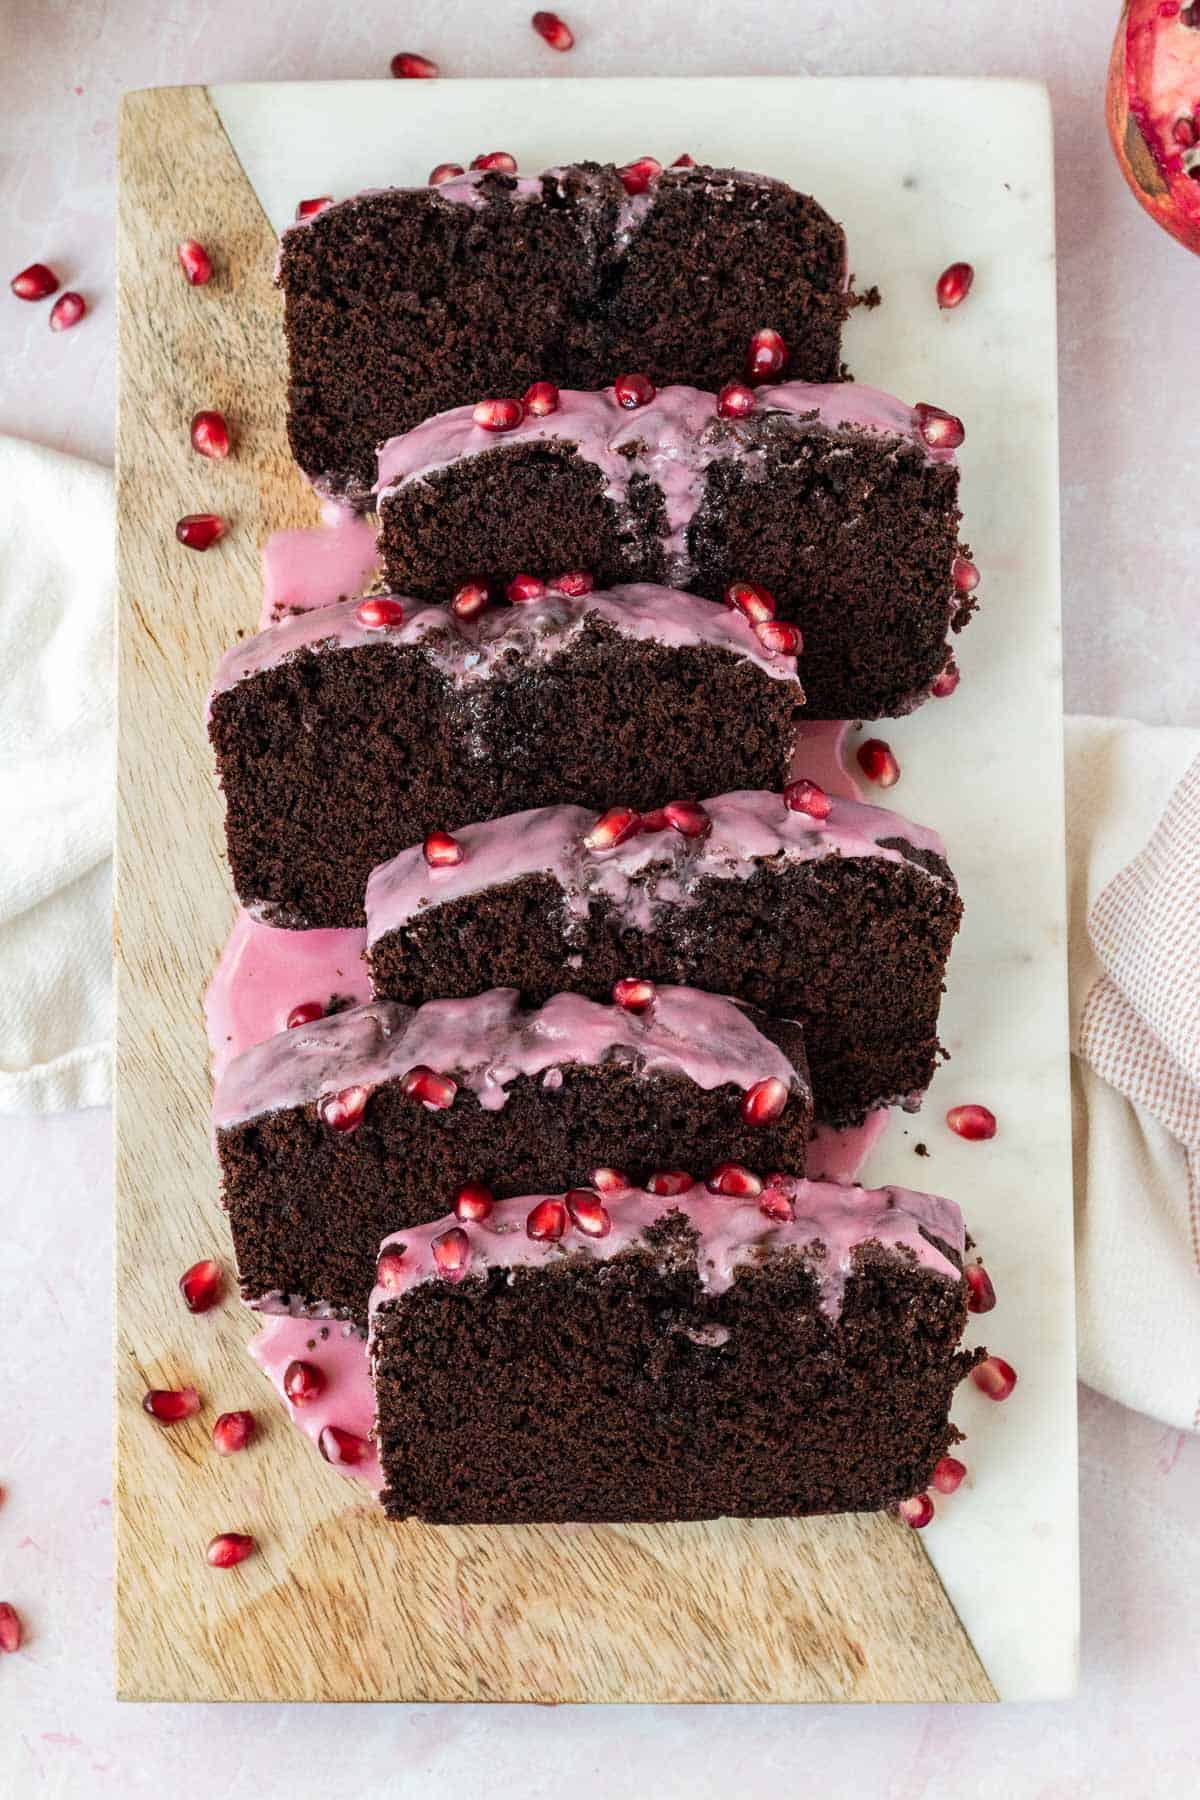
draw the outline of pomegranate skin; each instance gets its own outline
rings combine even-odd
[[[1118,25],[1109,66],[1106,102],[1107,123],[1113,150],[1129,188],[1151,217],[1190,251],[1200,252],[1200,150],[1182,141],[1193,133],[1176,129],[1184,119],[1196,126],[1200,94],[1200,20],[1190,25],[1185,21],[1195,13],[1184,0],[1176,8],[1157,0],[1126,0]]]

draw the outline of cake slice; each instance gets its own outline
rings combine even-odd
[[[967,623],[977,574],[958,541],[957,474],[953,450],[927,438],[923,411],[868,386],[791,383],[756,388],[751,413],[722,417],[716,395],[686,386],[669,386],[631,413],[612,391],[561,391],[551,413],[527,413],[501,436],[478,425],[469,404],[443,413],[384,445],[378,462],[380,541],[386,577],[398,590],[445,601],[468,579],[587,570],[601,587],[631,581],[664,582],[718,601],[739,580],[767,588],[779,616],[802,628],[806,716],[825,719],[889,717],[912,710],[946,671],[951,652],[946,633]]]
[[[667,169],[631,195],[615,167],[588,163],[528,176],[476,170],[436,186],[367,192],[327,207],[283,232],[276,274],[284,293],[289,365],[289,437],[296,462],[324,493],[369,503],[378,444],[440,410],[492,396],[519,396],[536,380],[590,388],[637,369],[659,385],[687,380],[714,387],[741,376],[750,337],[763,326],[781,333],[789,353],[788,373],[816,382],[838,379],[841,326],[849,306],[844,233],[814,200],[762,175],[701,167]]]
[[[466,1183],[502,1195],[588,1180],[599,1167],[610,1181],[689,1169],[697,1177],[729,1163],[719,1181],[736,1186],[756,1185],[746,1168],[803,1170],[811,1122],[811,1097],[800,1028],[791,1022],[756,1019],[729,999],[668,987],[643,1014],[561,993],[536,1010],[523,1010],[512,989],[432,1001],[415,1010],[387,1003],[370,1003],[284,1032],[235,1058],[215,1088],[214,1125],[243,1298],[266,1311],[328,1312],[364,1321],[379,1243],[387,1232],[442,1217]]]
[[[963,1220],[953,1202],[918,1193],[782,1180],[757,1199],[716,1197],[699,1187],[670,1199],[648,1193],[532,1195],[500,1203],[486,1221],[461,1223],[451,1215],[384,1242],[371,1301],[370,1346],[386,1512],[441,1523],[694,1520],[723,1516],[777,1516],[886,1508],[924,1490],[938,1461],[961,1436],[947,1416],[955,1386],[982,1354],[959,1348],[967,1314]]]
[[[729,781],[750,785],[782,783],[794,743],[801,693],[794,656],[772,653],[740,613],[651,584],[578,597],[557,593],[465,622],[443,609],[389,596],[347,602],[285,620],[232,649],[220,664],[210,705],[209,730],[225,795],[227,852],[240,901],[266,922],[286,926],[361,925],[365,884],[372,868],[431,832],[551,802],[654,808],[677,791],[703,792]]]
[[[627,975],[724,993],[803,1022],[819,1120],[839,1127],[857,1124],[876,1105],[917,1105],[939,1058],[937,1024],[947,957],[962,914],[957,886],[938,835],[882,808],[834,798],[824,819],[789,809],[778,791],[727,792],[676,813],[690,836],[652,815],[637,834],[604,851],[587,848],[596,815],[579,806],[553,806],[458,830],[462,859],[455,867],[430,869],[418,848],[406,850],[373,873],[367,888],[367,953],[374,992],[413,1004],[437,994],[468,994],[494,982],[513,985],[535,1002],[562,987],[601,997]]]

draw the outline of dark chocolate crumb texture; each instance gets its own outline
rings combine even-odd
[[[457,864],[431,869],[418,845],[373,873],[367,891],[368,959],[375,992],[413,1005],[436,995],[463,995],[498,982],[514,986],[535,1002],[564,987],[602,998],[627,974],[731,995],[803,1023],[818,1119],[838,1127],[856,1124],[876,1105],[917,1105],[939,1058],[937,1027],[946,963],[962,912],[957,887],[938,835],[882,808],[834,798],[824,819],[789,809],[779,792],[743,791],[718,795],[678,815],[691,836],[652,814],[620,842],[594,849],[596,816],[582,807],[554,806],[459,830]]]
[[[921,411],[875,389],[850,383],[820,386],[791,382],[740,391],[738,417],[723,416],[717,396],[686,386],[667,387],[631,413],[612,391],[561,391],[548,412],[529,411],[501,436],[477,423],[471,405],[443,413],[383,446],[379,457],[378,504],[385,575],[394,588],[431,600],[448,600],[464,580],[485,578],[500,592],[505,574],[587,570],[601,588],[632,581],[667,583],[718,601],[742,579],[768,590],[778,617],[802,629],[806,717],[871,718],[903,714],[926,697],[951,658],[947,629],[958,631],[971,615],[977,572],[959,542],[955,450],[927,437]]]
[[[926,1488],[936,1463],[961,1436],[948,1419],[954,1387],[984,1353],[959,1348],[967,1314],[963,1219],[953,1202],[897,1188],[876,1190],[778,1178],[756,1195],[721,1197],[698,1187],[670,1198],[639,1191],[532,1195],[498,1204],[484,1220],[465,1223],[451,1216],[384,1242],[371,1301],[370,1346],[386,1512],[441,1523],[694,1520],[723,1516],[776,1516],[887,1508]]]
[[[845,235],[815,201],[764,175],[700,167],[664,170],[639,195],[628,194],[615,167],[587,162],[530,176],[476,170],[436,186],[367,192],[325,208],[282,234],[277,279],[284,292],[289,365],[289,436],[295,459],[320,490],[362,504],[369,502],[378,445],[434,413],[491,395],[519,396],[536,380],[591,389],[637,369],[659,385],[685,381],[715,387],[741,377],[749,339],[764,326],[780,333],[789,350],[788,373],[806,381],[835,381],[839,377],[841,327],[848,308]]]
[[[617,1168],[634,1180],[685,1169],[731,1187],[755,1183],[746,1166],[802,1172],[813,1113],[801,1029],[792,1022],[757,1018],[730,1000],[682,988],[666,988],[636,999],[642,1013],[561,993],[536,1010],[522,1010],[513,990],[494,990],[466,1000],[438,999],[415,1010],[379,1001],[288,1030],[235,1058],[216,1087],[213,1109],[224,1191],[244,1298],[263,1309],[338,1314],[364,1319],[380,1240],[390,1231],[441,1217],[465,1183],[505,1196],[559,1183],[588,1183],[597,1169]]]
[[[444,609],[389,597],[347,602],[285,620],[230,650],[220,665],[210,703],[209,728],[226,802],[226,842],[238,896],[256,915],[277,926],[353,926],[363,920],[363,896],[370,869],[430,832],[559,800],[600,808],[613,793],[634,808],[654,808],[678,792],[703,793],[724,785],[781,785],[791,756],[802,697],[794,656],[771,651],[740,612],[666,588],[638,585],[574,598],[558,593],[462,622]]]

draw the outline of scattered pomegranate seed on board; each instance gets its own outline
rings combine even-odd
[[[184,546],[197,551],[205,551],[220,540],[225,534],[227,528],[226,521],[219,515],[210,513],[185,516],[176,523],[175,534],[178,541]]]
[[[997,1119],[990,1109],[978,1103],[967,1103],[949,1109],[946,1114],[946,1122],[950,1129],[965,1139],[973,1141],[989,1140],[997,1134]]]
[[[1003,1401],[1012,1393],[1017,1381],[1016,1371],[1004,1359],[991,1355],[971,1371],[971,1378],[974,1384],[990,1398],[996,1401]]]
[[[650,156],[643,156],[617,170],[627,195],[636,196],[647,191],[652,181],[662,174],[662,165],[658,160]]]
[[[8,1602],[0,1602],[0,1653],[11,1654],[17,1652],[21,1647],[23,1635],[21,1620],[14,1607]]]
[[[587,1190],[575,1189],[566,1193],[565,1202],[571,1222],[583,1235],[597,1239],[605,1237],[611,1232],[612,1224],[611,1216],[599,1196]]]
[[[526,413],[536,417],[543,417],[551,415],[559,409],[560,395],[558,387],[549,381],[537,381],[530,385],[523,396],[522,403]]]
[[[214,410],[198,411],[192,418],[190,429],[190,439],[193,451],[207,458],[217,460],[225,458],[229,454],[230,442],[226,421],[220,412]]]
[[[11,291],[20,299],[32,302],[39,301],[56,292],[59,286],[58,278],[48,266],[40,263],[34,263],[18,273],[10,282]]]
[[[468,1182],[460,1187],[455,1197],[453,1211],[459,1220],[465,1222],[479,1222],[487,1219],[494,1209],[495,1201],[492,1190],[482,1183]]]
[[[946,1456],[938,1461],[931,1479],[931,1485],[940,1493],[947,1495],[953,1494],[961,1484],[967,1473],[966,1465],[957,1458]]]
[[[200,1397],[195,1387],[186,1387],[179,1390],[149,1390],[143,1397],[142,1405],[147,1414],[163,1424],[175,1424],[195,1416],[200,1410]]]
[[[585,848],[594,853],[614,848],[637,834],[641,824],[640,814],[635,810],[627,807],[612,807],[600,816],[590,831],[585,834],[582,841]]]
[[[454,1226],[431,1241],[431,1250],[440,1276],[447,1281],[455,1282],[462,1279],[467,1272],[471,1256],[470,1241],[465,1231],[459,1226]]]
[[[422,1065],[416,1065],[403,1076],[401,1083],[402,1090],[407,1097],[414,1099],[432,1111],[448,1110],[452,1105],[457,1093],[457,1083],[449,1076]]]
[[[612,1000],[615,1005],[634,1014],[643,1014],[652,1008],[656,995],[655,985],[650,981],[636,978],[620,978],[614,984],[612,990]]]
[[[961,675],[956,663],[951,659],[934,680],[930,689],[931,695],[936,698],[948,697],[955,692],[960,683]]]
[[[783,371],[787,356],[786,344],[781,334],[772,328],[763,327],[751,336],[747,352],[746,371],[749,381],[762,384]]]
[[[533,28],[554,51],[565,52],[573,48],[575,42],[573,33],[560,16],[550,11],[539,10],[533,13],[531,23]]]
[[[256,1549],[255,1539],[247,1534],[221,1533],[210,1540],[205,1552],[206,1560],[211,1567],[223,1569],[234,1567],[247,1559]]]
[[[398,53],[390,59],[390,72],[394,79],[435,79],[440,73],[437,63],[419,54],[413,53]]]
[[[423,855],[428,867],[435,868],[457,866],[465,860],[466,853],[461,843],[450,834],[440,831],[431,831],[425,838],[423,844]]]
[[[653,384],[646,376],[636,373],[628,373],[618,377],[612,386],[616,400],[625,410],[632,410],[648,404],[655,398],[656,390]]]
[[[296,1029],[324,1017],[324,1006],[318,1001],[307,1001],[298,1004],[291,1009],[286,1018],[286,1029]]]
[[[957,262],[948,266],[938,278],[935,291],[939,309],[953,309],[960,305],[970,291],[974,278],[974,270],[971,264],[966,262]]]
[[[900,777],[900,769],[897,759],[886,741],[879,739],[869,739],[859,746],[856,754],[858,763],[867,779],[884,788],[889,788],[897,783]]]
[[[248,1445],[254,1434],[256,1422],[253,1413],[247,1409],[220,1414],[213,1426],[213,1444],[218,1453],[226,1456],[238,1453]]]
[[[203,1259],[190,1267],[180,1278],[178,1286],[188,1310],[197,1314],[203,1313],[215,1306],[221,1297],[222,1285],[222,1271],[219,1263],[213,1259]]]
[[[516,159],[509,153],[502,151],[494,151],[477,155],[470,164],[470,169],[478,171],[498,171],[506,173],[516,173],[518,166]]]
[[[432,169],[428,178],[428,185],[432,186],[441,184],[465,173],[464,166],[450,162],[444,162],[437,165]]]
[[[186,279],[193,286],[205,285],[211,279],[213,272],[213,264],[205,247],[195,240],[186,240],[178,245],[178,258]]]
[[[960,419],[937,407],[924,403],[919,403],[912,409],[921,436],[930,448],[946,450],[955,449],[963,443],[965,438],[965,427]]]
[[[966,1264],[963,1271],[969,1289],[967,1303],[968,1311],[978,1314],[984,1314],[994,1309],[997,1303],[997,1298],[994,1286],[988,1273],[981,1263]]]
[[[485,430],[498,433],[510,431],[520,424],[524,415],[522,401],[506,398],[493,398],[479,401],[473,409],[473,419],[475,424]]]
[[[318,1114],[324,1124],[333,1132],[346,1133],[354,1131],[362,1121],[369,1095],[367,1087],[360,1085],[353,1085],[342,1090],[323,1096],[318,1103]]]
[[[741,1104],[741,1116],[749,1125],[763,1125],[776,1121],[785,1110],[789,1095],[787,1086],[779,1077],[766,1077],[754,1083],[745,1091]]]
[[[315,1365],[299,1358],[288,1363],[284,1373],[283,1384],[284,1393],[293,1406],[300,1407],[309,1404],[319,1397],[327,1385],[323,1371]]]
[[[568,1220],[567,1210],[563,1202],[555,1198],[548,1198],[539,1202],[529,1213],[526,1222],[526,1235],[537,1241],[557,1241],[564,1235]]]
[[[355,613],[356,622],[365,629],[380,629],[397,628],[404,623],[404,611],[402,601],[390,596],[371,596],[361,602]]]
[[[783,790],[784,804],[788,810],[805,814],[817,820],[824,820],[830,815],[833,802],[827,793],[817,783],[805,778],[800,778],[788,783]]]
[[[897,1510],[902,1521],[914,1529],[922,1529],[930,1523],[934,1516],[934,1506],[931,1498],[926,1492],[899,1503]]]

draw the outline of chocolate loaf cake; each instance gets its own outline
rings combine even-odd
[[[283,232],[276,276],[284,292],[290,370],[289,435],[294,457],[319,490],[368,504],[379,444],[437,411],[492,395],[519,396],[536,380],[589,389],[636,369],[660,385],[684,380],[715,387],[741,376],[751,334],[764,327],[781,333],[789,354],[787,373],[814,382],[839,378],[840,332],[848,306],[844,234],[816,202],[765,176],[703,167],[665,169],[632,195],[614,166],[586,163],[526,176],[475,170],[436,186],[367,192],[325,208]]]
[[[631,581],[667,583],[718,601],[740,580],[768,589],[777,615],[802,629],[806,717],[874,718],[905,713],[926,697],[951,658],[946,629],[960,630],[975,606],[959,583],[978,579],[958,538],[957,473],[953,450],[926,440],[920,411],[873,388],[847,383],[817,386],[793,382],[754,389],[751,412],[723,417],[715,394],[670,386],[630,413],[611,390],[559,393],[554,411],[526,414],[501,436],[476,424],[471,405],[443,413],[384,445],[379,460],[380,540],[386,577],[393,587],[429,600],[448,600],[464,580],[485,578],[502,591],[504,575],[585,570],[603,587]]]
[[[364,1320],[380,1240],[390,1231],[442,1217],[466,1183],[499,1195],[591,1180],[597,1168],[647,1180],[655,1170],[686,1170],[734,1185],[755,1185],[743,1165],[802,1171],[811,1124],[811,1099],[800,1028],[791,1022],[756,1020],[732,1001],[681,988],[666,988],[643,1014],[561,993],[535,1011],[522,1010],[512,989],[430,1002],[417,1010],[376,1002],[285,1031],[234,1059],[217,1085],[213,1104],[217,1144],[243,1296],[264,1310],[325,1311]]]
[[[347,602],[287,619],[230,650],[219,667],[210,706],[209,730],[225,795],[227,849],[239,899],[267,922],[287,926],[352,926],[363,922],[363,892],[370,869],[431,832],[559,800],[598,808],[612,800],[639,809],[660,805],[676,791],[700,793],[731,781],[748,785],[782,783],[793,747],[796,710],[803,700],[794,657],[771,652],[740,613],[654,585],[578,597],[557,594],[462,621],[443,609],[389,597]]]
[[[647,1193],[532,1195],[499,1204],[486,1221],[464,1224],[450,1216],[385,1241],[371,1302],[370,1342],[386,1512],[438,1523],[695,1520],[724,1516],[778,1516],[887,1508],[925,1489],[937,1462],[961,1436],[947,1417],[955,1386],[982,1354],[958,1348],[967,1316],[963,1219],[954,1203],[928,1195],[782,1180],[756,1198],[724,1199],[697,1188],[670,1199]]]
[[[407,850],[373,873],[367,889],[368,959],[375,992],[413,1004],[436,994],[467,994],[495,981],[510,984],[535,1001],[562,987],[601,997],[623,975],[700,987],[799,1019],[804,1025],[818,1120],[840,1127],[853,1125],[880,1104],[915,1105],[932,1076],[939,1053],[937,1026],[946,962],[962,911],[956,884],[938,835],[882,808],[833,799],[825,819],[790,810],[778,792],[746,791],[722,794],[683,814],[689,837],[652,815],[641,831],[608,850],[590,850],[584,842],[595,816],[582,807],[554,806],[459,830],[462,860],[453,868],[429,869],[418,848]]]

